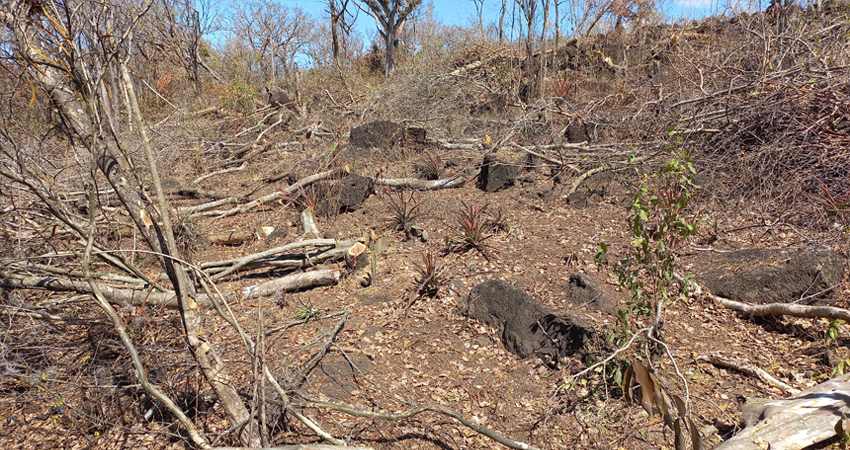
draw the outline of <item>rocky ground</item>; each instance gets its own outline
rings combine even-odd
[[[326,80],[313,86],[315,109],[305,112],[292,103],[259,107],[243,116],[215,107],[174,120],[166,114],[151,132],[165,189],[179,223],[175,230],[186,259],[216,275],[214,263],[269,251],[262,262],[215,280],[216,287],[228,297],[227,314],[259,344],[264,361],[308,416],[333,436],[350,445],[387,449],[497,448],[502,444],[434,410],[410,417],[369,418],[329,408],[323,401],[376,413],[399,414],[424,404],[451,410],[501,435],[542,448],[672,448],[676,434],[661,418],[628,401],[621,384],[628,368],[650,366],[667,399],[681,398],[707,449],[736,434],[747,398],[781,398],[849,370],[847,325],[828,319],[744,315],[714,296],[743,302],[849,307],[846,151],[847,82],[821,83],[817,69],[805,78],[787,68],[757,75],[743,49],[728,64],[757,79],[760,89],[713,91],[698,83],[687,57],[712,46],[719,35],[740,40],[752,15],[734,19],[712,19],[642,37],[641,44],[610,40],[565,44],[549,69],[575,78],[550,80],[559,100],[542,106],[521,94],[527,62],[477,48],[437,69],[441,72],[415,84],[358,94]],[[79,274],[50,272],[39,264],[76,269],[80,248],[70,233],[46,220],[47,210],[21,187],[4,189],[3,304],[0,448],[189,448],[174,418],[144,394],[117,334],[86,294],[11,288],[9,272],[79,280]],[[634,303],[633,291],[619,282],[618,269],[635,248],[630,206],[637,188],[657,188],[659,196],[682,193],[652,181],[681,150],[689,150],[695,167],[693,195],[678,215],[698,227],[694,236],[671,240],[676,274],[696,279],[702,291],[670,281],[660,334],[669,352],[638,335],[630,347],[627,342],[652,322],[660,292],[645,273],[647,304]],[[145,286],[132,286],[134,305],[122,304],[119,312],[153,381],[178,402],[214,446],[239,443],[186,347],[179,315]],[[235,388],[259,415],[274,444],[322,443],[315,433],[286,413],[248,356],[240,334],[208,301],[201,302],[206,338],[223,357]],[[155,280],[163,272],[151,255],[135,252],[144,247],[112,192],[99,177],[97,235],[113,248],[135,255],[133,261]],[[86,157],[62,152],[64,140],[50,134],[51,191],[81,218],[88,215],[82,184]],[[300,273],[329,273],[331,283],[247,295],[262,283]],[[507,72],[518,73],[508,93],[476,91],[484,83],[497,83]],[[821,29],[825,47],[846,24]],[[724,75],[707,69],[708,82],[726,88]],[[573,376],[624,347],[607,365]],[[325,243],[275,251],[283,245],[316,239]],[[356,239],[369,249],[360,256],[346,253]],[[153,198],[148,174],[138,169],[144,190]],[[658,224],[659,209],[649,209],[647,225]],[[127,146],[130,160],[143,160],[134,146]],[[804,105],[787,121],[790,105]]]

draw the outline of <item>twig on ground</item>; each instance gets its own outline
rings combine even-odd
[[[538,448],[526,443],[510,439],[467,418],[458,412],[438,405],[429,405],[419,406],[400,413],[386,413],[367,411],[314,399],[299,393],[306,403],[296,405],[305,409],[306,407],[329,409],[342,412],[356,417],[360,417],[391,421],[397,421],[404,420],[425,412],[433,412],[456,420],[465,426],[512,449],[521,450],[538,450]]]
[[[766,383],[779,388],[786,395],[800,394],[800,390],[796,389],[772,376],[764,370],[749,363],[727,359],[715,354],[698,356],[695,360],[699,361],[708,362],[717,366],[731,368],[746,374],[757,377]]]

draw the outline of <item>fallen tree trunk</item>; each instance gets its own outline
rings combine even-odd
[[[222,245],[235,245],[242,244],[251,240],[254,238],[254,233],[247,230],[234,230],[232,231],[215,233],[207,237],[207,238],[211,244]]]
[[[744,423],[754,422],[753,426],[748,426],[732,438],[718,445],[714,450],[762,450],[766,448],[773,450],[799,450],[834,437],[836,433],[836,424],[844,420],[843,416],[850,415],[850,374],[844,374],[802,392],[790,399],[761,401],[744,406],[742,417]]]
[[[35,289],[59,292],[76,292],[82,294],[93,294],[94,292],[88,282],[49,277],[27,276],[4,272],[0,272],[0,287],[8,289]],[[103,296],[112,303],[123,307],[144,305],[153,306],[162,306],[177,309],[177,297],[173,291],[165,292],[153,292],[144,290],[117,288],[106,285],[100,285]],[[210,299],[204,294],[200,294],[195,297],[195,301],[201,305],[211,305]]]
[[[253,298],[272,295],[282,291],[292,291],[315,287],[333,285],[337,283],[341,277],[341,271],[334,269],[324,269],[309,272],[289,275],[260,284],[243,288],[242,293],[247,298]]]
[[[451,178],[436,180],[424,180],[413,178],[401,178],[397,179],[377,178],[372,178],[373,182],[377,185],[396,187],[401,187],[414,189],[431,190],[446,188],[450,188],[462,186],[467,180],[462,176],[459,175]]]
[[[749,363],[725,358],[717,355],[698,356],[697,361],[704,361],[720,367],[731,368],[760,379],[766,383],[774,386],[780,389],[785,395],[794,394],[798,394],[800,391],[777,379],[764,370]]]

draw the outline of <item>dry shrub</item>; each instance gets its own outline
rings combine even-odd
[[[707,94],[694,96],[702,99],[678,109],[684,118],[679,128],[712,130],[706,133],[697,133],[692,140],[696,160],[702,169],[723,178],[731,192],[808,222],[837,214],[845,214],[850,193],[850,73],[840,68],[850,61],[844,38],[850,27],[842,17],[819,16],[814,18],[793,9],[782,28],[770,15],[758,14],[727,23],[726,42],[706,59],[704,71],[714,73],[715,79]],[[724,59],[720,54],[734,54],[734,60]],[[802,23],[815,24],[803,28]]]

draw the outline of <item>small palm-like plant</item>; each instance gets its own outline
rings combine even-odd
[[[433,298],[438,292],[441,281],[441,273],[442,271],[440,258],[434,255],[430,252],[423,253],[422,264],[414,263],[418,277],[418,287],[415,295],[423,294]]]
[[[439,155],[431,152],[426,152],[426,154],[422,161],[416,165],[416,169],[426,180],[438,180],[443,174],[444,161]]]
[[[409,237],[411,227],[415,219],[419,217],[422,213],[422,202],[416,200],[413,192],[406,196],[403,191],[399,191],[394,195],[389,195],[388,200],[391,216],[388,220],[393,228],[399,231],[404,231],[405,235]]]
[[[476,249],[483,252],[488,248],[484,245],[484,241],[492,237],[492,227],[489,220],[485,216],[487,209],[487,205],[481,207],[461,201],[463,208],[455,212],[457,220],[459,235],[456,242],[460,250]]]
[[[492,231],[497,232],[510,232],[510,224],[508,223],[506,215],[503,208],[501,206],[490,210],[487,213],[488,217],[487,221]]]
[[[293,320],[305,322],[309,322],[313,320],[317,320],[321,314],[321,311],[311,303],[305,303],[299,300],[297,304],[287,301],[288,305],[296,309],[291,317]]]

